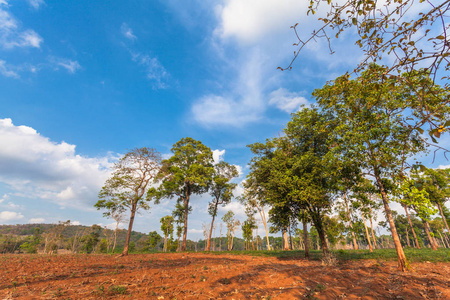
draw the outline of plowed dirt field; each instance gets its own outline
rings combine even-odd
[[[133,254],[126,257],[118,257],[107,255],[0,255],[0,299],[199,299],[450,299],[450,263],[414,263],[411,270],[405,273],[398,272],[394,261],[359,260],[355,261],[341,261],[335,266],[325,266],[319,261],[292,258],[282,259],[271,257],[255,257],[243,255],[191,253],[185,254]]]

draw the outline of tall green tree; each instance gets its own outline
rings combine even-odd
[[[263,187],[257,183],[257,179],[254,176],[253,170],[247,177],[245,181],[242,184],[244,188],[244,192],[242,196],[237,199],[246,206],[249,206],[255,208],[259,214],[265,230],[266,238],[266,244],[267,250],[271,250],[268,232],[268,228],[265,210],[264,206],[266,205]]]
[[[181,251],[185,251],[186,247],[189,207],[192,194],[202,194],[208,191],[211,183],[214,172],[212,150],[198,141],[188,137],[182,139],[173,145],[171,151],[173,154],[170,158],[162,161],[162,167],[159,176],[161,183],[157,194],[159,199],[164,198],[175,198],[183,203],[184,207],[184,217],[183,238]]]
[[[424,189],[418,187],[417,181],[413,178],[406,178],[402,183],[400,187],[401,191],[402,198],[400,200],[403,204],[413,209],[422,221],[429,242],[433,250],[437,250],[437,244],[432,233],[430,229],[429,223],[431,216],[437,212],[430,200],[428,192]]]
[[[148,241],[149,248],[154,249],[156,248],[162,239],[160,235],[155,231],[153,231],[149,233],[148,237]]]
[[[385,214],[389,223],[398,257],[398,265],[400,270],[406,270],[406,259],[397,232],[389,204],[389,190],[386,184],[386,179],[393,178],[399,178],[403,176],[407,159],[412,157],[418,153],[425,151],[426,141],[419,131],[408,128],[408,122],[420,119],[423,107],[422,98],[418,98],[415,92],[403,81],[382,76],[387,69],[372,64],[370,69],[362,73],[360,77],[352,80],[347,76],[340,77],[333,81],[326,84],[323,88],[315,90],[313,94],[322,108],[328,113],[333,114],[338,123],[333,133],[335,142],[332,152],[344,160],[357,162],[366,173],[373,178],[383,203]],[[403,75],[411,81],[429,81],[430,79],[416,73]],[[439,105],[434,98],[428,99],[427,106]]]
[[[235,213],[230,210],[222,217],[222,221],[226,224],[227,228],[227,248],[230,252],[233,248],[234,242],[234,238],[237,227],[240,225],[240,221],[236,219],[235,218]]]
[[[107,209],[106,216],[111,216],[126,209],[130,210],[130,215],[128,229],[122,256],[128,255],[129,246],[132,229],[136,213],[140,209],[148,210],[150,207],[148,203],[150,199],[145,196],[160,169],[161,158],[159,153],[155,149],[145,147],[134,149],[125,154],[112,168],[113,171],[111,176],[105,183],[99,194],[99,200],[94,206],[98,209]]]
[[[213,198],[208,207],[208,211],[212,218],[211,225],[209,231],[206,249],[206,251],[210,251],[211,245],[211,240],[214,224],[215,219],[217,215],[217,210],[219,205],[224,206],[230,202],[233,196],[233,190],[236,188],[237,184],[231,182],[232,179],[239,176],[238,170],[235,166],[223,161],[221,161],[214,166],[214,173],[210,188],[210,194]]]
[[[168,239],[173,233],[174,228],[173,227],[174,219],[173,217],[168,215],[169,216],[162,217],[160,221],[161,225],[161,229],[164,234],[164,241],[163,252],[167,252],[168,246]]]
[[[430,93],[439,102],[438,106],[429,106],[419,118],[417,125],[427,122],[430,126],[430,134],[438,136],[443,129],[449,127],[450,123],[439,116],[443,111],[448,109],[450,98],[433,90],[433,82],[436,79],[444,82],[447,90],[449,86],[450,78],[447,73],[450,66],[450,46],[448,42],[448,25],[446,19],[450,6],[448,0],[443,1],[387,0],[382,2],[371,0],[360,0],[332,1],[310,0],[308,14],[314,15],[316,11],[321,11],[319,19],[323,23],[316,28],[309,37],[303,38],[305,32],[298,32],[297,23],[293,26],[298,42],[294,44],[298,49],[294,53],[294,58],[286,69],[290,69],[296,59],[307,44],[321,38],[328,42],[332,54],[332,36],[338,38],[344,31],[350,31],[358,37],[356,44],[363,50],[365,57],[360,61],[355,69],[357,73],[362,70],[370,68],[370,63],[379,61],[384,57],[388,56],[393,59],[384,60],[388,65],[385,71],[381,76],[393,77],[408,84],[417,91],[417,95],[424,106],[428,106],[427,101]],[[434,80],[417,82],[401,75],[402,72],[416,72],[430,75]],[[418,70],[419,64],[425,68]],[[319,7],[326,10],[322,12]]]
[[[446,218],[444,212],[443,207],[445,206],[445,202],[450,198],[450,169],[431,169],[429,168],[424,170],[422,177],[421,175],[420,183],[423,188],[427,191],[430,201],[436,205],[442,218],[443,222],[448,233],[450,233],[450,229]]]
[[[283,231],[289,228],[290,220],[296,219],[302,209],[306,210],[317,230],[324,253],[328,253],[328,248],[323,219],[330,210],[337,185],[337,180],[345,174],[343,165],[335,160],[329,153],[329,136],[333,128],[333,119],[331,114],[324,114],[317,107],[304,108],[292,116],[284,131],[285,136],[248,146],[255,155],[250,164],[251,171],[249,177],[262,187],[266,203],[272,207],[269,213],[272,223],[276,223],[276,227]]]

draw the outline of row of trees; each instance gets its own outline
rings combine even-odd
[[[422,116],[429,111],[441,106],[441,102],[434,95],[438,94],[442,97],[449,97],[449,92],[432,83],[431,79],[422,72],[410,72],[402,75],[403,80],[393,77],[386,77],[386,67],[371,65],[359,78],[352,79],[347,75],[339,77],[313,93],[318,105],[302,109],[293,115],[283,132],[283,136],[250,145],[250,149],[255,155],[250,164],[251,171],[245,183],[246,192],[244,198],[250,206],[258,198],[258,206],[268,205],[271,224],[285,236],[290,225],[299,221],[305,224],[310,221],[317,230],[323,252],[327,253],[329,243],[324,221],[331,213],[334,204],[340,202],[348,221],[348,227],[353,227],[349,205],[360,209],[369,243],[372,249],[366,220],[372,221],[372,215],[382,205],[398,256],[399,269],[405,270],[406,261],[389,202],[399,201],[407,208],[412,208],[425,223],[433,213],[430,198],[441,207],[448,196],[447,186],[448,176],[438,179],[428,173],[418,172],[426,169],[419,164],[410,164],[419,153],[424,153],[431,144],[424,135]],[[448,107],[443,107],[435,118],[448,118]],[[436,189],[438,181],[443,184]],[[430,243],[434,244],[431,236]]]
[[[209,192],[212,198],[208,210],[212,217],[211,228],[213,228],[219,205],[225,205],[230,202],[233,196],[232,192],[236,185],[230,181],[239,175],[236,167],[222,161],[214,164],[212,150],[200,142],[191,138],[184,138],[174,144],[171,150],[173,155],[169,159],[162,160],[160,155],[155,149],[145,148],[133,149],[122,157],[113,167],[113,174],[106,182],[99,195],[99,201],[94,205],[99,209],[106,209],[104,216],[115,219],[119,225],[119,218],[128,209],[130,214],[127,237],[122,255],[128,255],[129,239],[132,229],[136,212],[140,209],[149,209],[149,202],[153,201],[157,204],[163,199],[176,199],[176,204],[172,216],[165,217],[161,228],[166,238],[165,249],[167,249],[167,237],[172,233],[169,224],[176,223],[177,236],[183,236],[180,248],[181,252],[186,250],[188,224],[188,216],[192,209],[190,203],[192,195],[199,195]],[[208,241],[212,238],[210,234]]]

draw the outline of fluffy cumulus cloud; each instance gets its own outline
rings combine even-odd
[[[20,213],[9,211],[3,211],[1,212],[0,213],[0,222],[5,222],[5,223],[13,221],[17,221],[22,219],[25,217]]]
[[[78,155],[75,151],[75,146],[64,142],[56,143],[41,135],[32,128],[27,126],[17,126],[13,124],[11,119],[0,119],[0,168],[0,182],[7,185],[12,192],[8,194],[12,202],[14,197],[35,198],[56,203],[63,207],[68,207],[80,209],[90,209],[97,199],[97,194],[102,185],[110,174],[111,158],[89,158]]]
[[[275,106],[279,109],[284,111],[288,113],[294,112],[294,111],[298,110],[301,105],[308,105],[308,100],[304,97],[299,94],[300,93],[290,92],[283,88],[279,88],[271,93],[270,96],[269,104]]]
[[[290,47],[293,42],[297,42],[295,34],[290,27],[298,22],[302,38],[308,38],[313,29],[321,25],[316,15],[324,15],[327,6],[323,5],[315,16],[307,17],[308,2],[292,0],[279,1],[275,0],[260,1],[256,0],[225,0],[215,8],[216,26],[208,39],[211,50],[224,67],[218,72],[230,80],[220,80],[220,90],[206,93],[193,102],[191,111],[196,122],[206,127],[219,126],[242,127],[248,124],[267,120],[271,114],[267,107],[272,105],[286,112],[293,112],[302,104],[307,104],[307,100],[300,95],[284,89],[285,86],[290,86],[294,83],[298,84],[302,79],[298,76],[288,76],[277,69],[278,66],[287,66],[293,57],[293,51],[297,47]],[[344,35],[338,40],[332,42],[337,54],[330,57],[328,45],[323,39],[309,44],[304,49],[301,57],[297,59],[296,64],[303,63],[300,72],[311,81],[323,81],[332,79],[348,70],[349,66],[354,66],[360,53],[349,53],[349,41],[354,39]],[[311,65],[311,61],[318,61],[316,65]]]
[[[216,164],[223,160],[223,156],[225,155],[225,150],[221,150],[215,149],[217,150],[213,150],[213,159],[215,164]]]
[[[268,104],[273,104],[283,110],[287,110],[299,103],[300,97],[296,95],[284,95],[276,100],[267,93],[281,87],[280,71],[276,71],[277,66],[287,57],[292,55],[291,51],[280,51],[280,45],[292,43],[292,33],[289,27],[296,22],[299,16],[306,12],[307,4],[301,1],[289,0],[280,2],[275,0],[260,1],[254,0],[241,1],[237,0],[229,0],[216,7],[217,25],[211,36],[211,48],[228,68],[226,71],[231,80],[225,84],[222,92],[206,94],[195,101],[192,107],[192,112],[195,120],[206,127],[217,126],[224,126],[240,127],[252,123],[264,120]]]
[[[125,23],[124,22],[121,26],[121,32],[123,36],[130,40],[136,40],[137,38],[133,33],[132,29]]]
[[[42,37],[32,29],[25,29],[21,28],[21,24],[8,10],[9,4],[4,0],[0,2],[0,47],[7,49],[12,49],[18,47],[29,47],[40,48],[40,46],[43,41]]]
[[[219,17],[219,24],[214,33],[224,39],[235,38],[241,43],[245,44],[259,42],[265,39],[269,36],[283,34],[301,15],[306,14],[308,4],[306,1],[288,0],[283,1],[273,0],[267,0],[263,1],[257,0],[227,0],[223,6],[219,6],[217,10]]]
[[[195,102],[192,107],[193,118],[199,123],[207,127],[218,126],[223,126],[240,127],[260,120],[265,109],[264,98],[262,94],[263,79],[260,75],[264,72],[261,70],[260,57],[257,51],[236,70],[237,75],[232,83],[232,87],[222,94],[209,94],[202,97]]]

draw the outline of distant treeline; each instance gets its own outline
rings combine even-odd
[[[113,250],[114,230],[103,228],[97,225],[90,226],[72,225],[68,221],[55,224],[32,224],[0,225],[0,253],[101,253],[121,253],[125,242],[126,230],[118,230],[116,245]],[[162,252],[164,245],[164,238],[155,231],[146,234],[133,231],[131,235],[130,250],[135,253],[152,252]],[[233,251],[252,250],[267,250],[265,238],[258,235],[250,243],[240,238],[234,237]],[[227,237],[216,237],[211,239],[211,251],[227,251]],[[301,231],[297,230],[288,240],[291,249],[304,249]],[[204,251],[206,247],[206,240],[197,241],[187,240],[187,251]],[[271,249],[276,250],[284,249],[284,238],[269,236]],[[319,240],[314,228],[311,228],[309,239],[310,245],[314,248],[319,249]],[[379,236],[380,245],[384,248],[389,248],[393,247],[391,236]],[[172,238],[168,242],[168,251],[173,252],[177,251],[179,241]],[[349,241],[341,241],[341,243],[336,243],[334,248],[348,248]],[[361,243],[361,247],[367,246]]]

